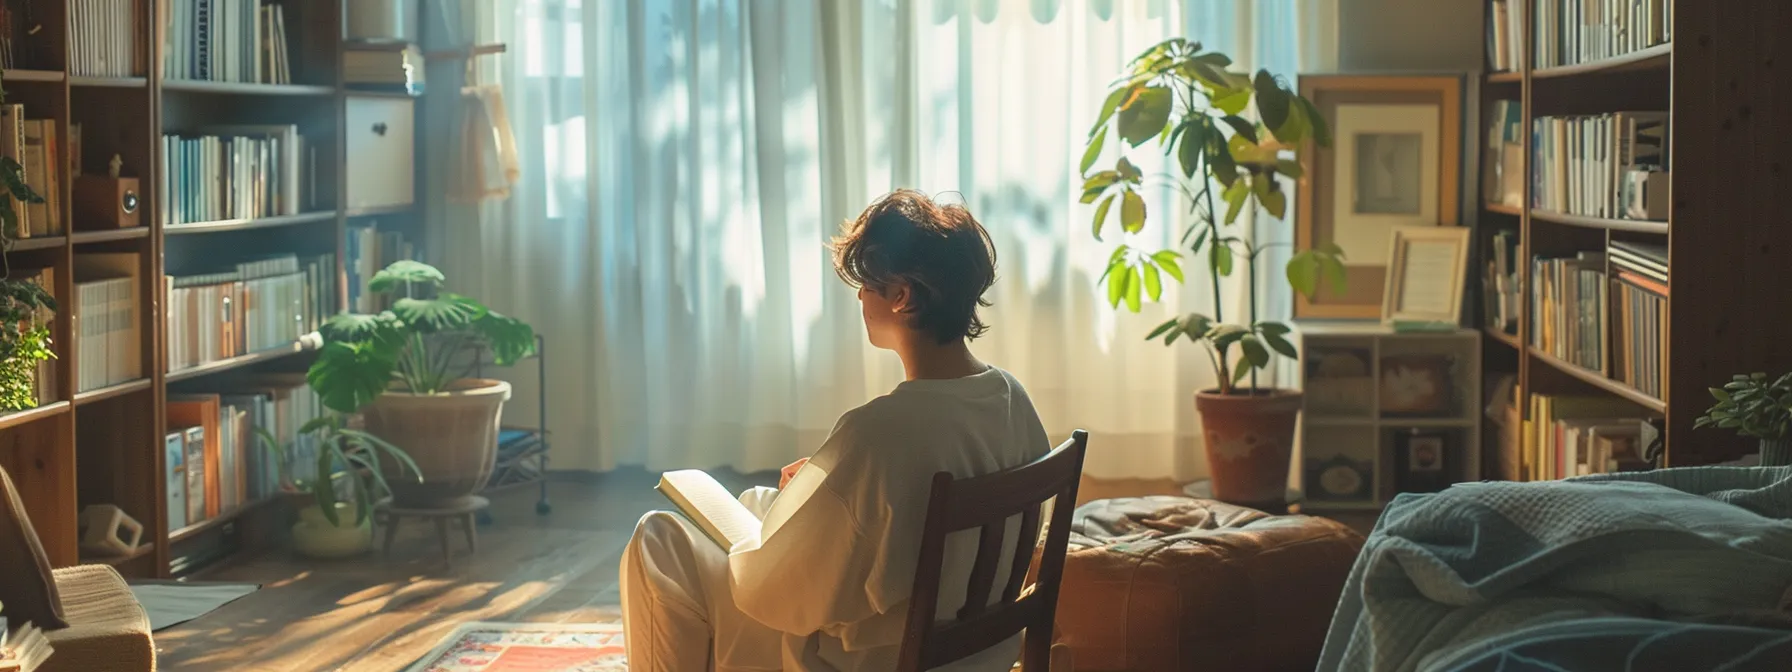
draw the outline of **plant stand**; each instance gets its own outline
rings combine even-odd
[[[534,426],[505,426],[500,429],[497,462],[491,479],[484,492],[488,494],[528,484],[537,484],[541,493],[535,508],[538,515],[546,515],[552,511],[548,493],[549,452],[551,447],[547,430],[547,369],[545,361],[545,338],[538,334],[536,338],[536,351],[532,357],[537,365],[538,415]],[[486,367],[491,364],[488,352],[481,351],[473,364],[476,377],[484,377]],[[476,522],[488,524],[492,521],[488,511],[479,511]]]
[[[406,509],[392,507],[390,500],[384,500],[375,506],[375,522],[385,528],[384,554],[389,558],[396,539],[400,520],[407,517],[434,521],[440,543],[444,567],[450,566],[452,555],[449,527],[451,521],[458,521],[466,539],[469,555],[477,552],[475,515],[489,507],[489,500],[483,497],[475,496],[469,498],[463,505],[447,509]]]

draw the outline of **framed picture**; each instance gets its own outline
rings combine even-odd
[[[1452,439],[1444,432],[1413,429],[1396,435],[1395,458],[1395,488],[1401,492],[1435,492],[1446,488],[1453,480],[1450,470]]]
[[[1386,323],[1406,322],[1459,324],[1468,262],[1469,228],[1452,227],[1396,227],[1390,233],[1387,256],[1389,260],[1381,320]]]
[[[1374,319],[1379,316],[1391,259],[1386,246],[1390,231],[1401,226],[1457,226],[1461,218],[1462,77],[1458,76],[1303,75],[1299,80],[1300,93],[1314,104],[1332,127],[1332,148],[1307,147],[1311,163],[1299,182],[1296,211],[1296,244],[1300,250],[1333,242],[1345,251],[1346,286],[1342,292],[1325,286],[1312,300],[1296,295],[1296,318]]]

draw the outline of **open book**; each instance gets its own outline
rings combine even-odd
[[[678,470],[664,473],[656,489],[669,499],[677,508],[699,526],[709,537],[726,550],[731,548],[739,541],[758,537],[762,522],[755,516],[711,476],[700,470]]]

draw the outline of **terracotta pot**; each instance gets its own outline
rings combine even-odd
[[[396,463],[385,463],[395,505],[401,508],[441,509],[457,507],[486,487],[495,466],[498,434],[503,403],[511,397],[511,385],[500,380],[468,379],[456,382],[448,392],[432,395],[386,392],[363,412],[366,431],[400,447],[416,462],[422,473],[422,483],[406,478],[396,478]]]
[[[1214,498],[1225,502],[1258,508],[1284,506],[1296,424],[1302,405],[1302,393],[1290,390],[1271,390],[1252,395],[1221,395],[1215,389],[1196,394],[1196,408],[1201,418]]]

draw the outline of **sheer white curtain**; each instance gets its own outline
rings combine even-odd
[[[1214,381],[1198,352],[1143,343],[1142,333],[1171,311],[1205,309],[1212,293],[1198,277],[1141,316],[1111,311],[1095,281],[1111,248],[1088,235],[1089,207],[1077,203],[1076,160],[1107,84],[1130,57],[1166,36],[1184,35],[1230,53],[1241,66],[1285,73],[1329,69],[1335,59],[1336,0],[474,0],[467,13],[478,39],[507,42],[513,49],[483,72],[505,85],[523,157],[523,179],[508,202],[434,212],[436,254],[458,286],[529,320],[547,335],[551,367],[547,388],[558,467],[603,470],[618,466],[774,468],[814,450],[841,413],[892,387],[901,377],[895,357],[866,345],[854,295],[832,275],[824,243],[877,194],[906,186],[967,203],[996,239],[1000,257],[989,336],[973,345],[983,357],[1014,372],[1025,383],[1054,435],[1085,426],[1097,435],[1087,468],[1095,475],[1193,478],[1205,472],[1191,394]],[[1163,224],[1179,209],[1167,191],[1150,204]],[[1277,223],[1262,232],[1288,238],[1288,225]],[[1173,226],[1156,226],[1153,234],[1169,242]],[[527,396],[511,412],[529,413]]]

